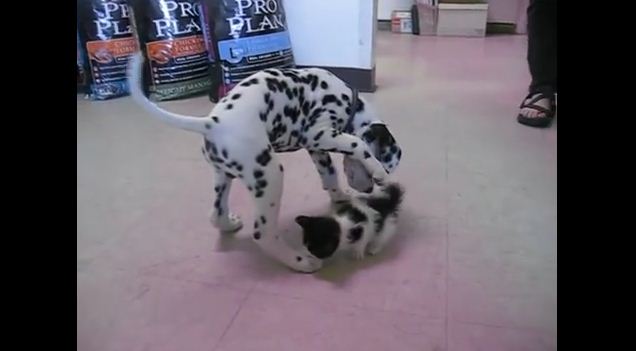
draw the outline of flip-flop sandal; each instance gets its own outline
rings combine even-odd
[[[519,113],[517,117],[518,122],[524,125],[535,127],[548,127],[552,121],[554,116],[556,112],[556,106],[554,97],[548,96],[542,93],[532,93],[527,96],[524,100],[520,107],[521,109],[526,108],[533,109],[540,112],[544,113],[544,116],[538,117],[527,117]],[[551,108],[547,109],[541,106],[534,104],[543,99],[549,99]],[[530,101],[525,102],[533,96],[534,96]]]

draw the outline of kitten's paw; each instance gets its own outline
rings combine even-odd
[[[382,247],[377,245],[369,245],[366,250],[366,254],[367,253],[372,256],[377,255],[382,249]]]
[[[351,255],[353,259],[359,261],[365,258],[365,254],[364,250],[354,249],[356,250],[353,250]]]

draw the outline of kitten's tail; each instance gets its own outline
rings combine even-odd
[[[394,212],[398,211],[403,199],[404,193],[404,189],[397,183],[388,183],[385,188],[384,191],[388,196],[387,206],[390,210],[390,212]]]
[[[390,183],[378,187],[371,195],[367,195],[363,197],[369,206],[380,213],[382,216],[386,216],[392,213],[396,213],[399,209],[403,199],[404,191],[402,187],[397,183]]]

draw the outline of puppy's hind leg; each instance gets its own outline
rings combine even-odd
[[[216,198],[215,199],[214,206],[210,212],[210,219],[214,226],[218,228],[221,232],[228,233],[236,232],[242,228],[243,224],[239,216],[234,214],[229,211],[228,200],[233,177],[220,169],[215,167],[215,185],[214,189]]]
[[[255,243],[268,255],[294,270],[307,273],[314,272],[321,268],[322,261],[314,257],[305,250],[295,250],[288,245],[284,239],[278,232],[277,224],[283,188],[283,177],[284,171],[275,154],[265,148],[256,158],[253,169],[246,169],[245,180],[248,189],[253,197],[255,205],[255,215],[254,232],[252,236]]]

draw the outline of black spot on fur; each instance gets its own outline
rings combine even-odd
[[[219,121],[218,117],[214,116],[212,116],[212,120],[216,123],[220,122]]]
[[[349,234],[348,232],[347,238],[351,244],[361,239],[363,232],[363,228],[361,227],[355,227],[351,229],[350,228]]]
[[[264,173],[261,170],[257,169],[253,172],[255,178],[258,178],[256,179],[263,177]]]
[[[248,81],[244,82],[239,85],[243,86],[248,87],[248,86],[258,84],[259,82],[257,78],[253,78]]]
[[[226,159],[227,159],[228,155],[228,153],[226,149],[223,149],[222,152],[223,157]]]
[[[256,183],[256,188],[258,189],[262,189],[267,187],[268,183],[265,179],[258,179]]]
[[[343,93],[341,96],[341,97],[344,101],[348,101],[350,100],[349,96]]]
[[[323,105],[326,105],[330,103],[336,103],[341,101],[333,94],[328,94],[323,97],[322,102]]]
[[[360,210],[349,203],[347,203],[343,205],[337,210],[337,214],[342,215],[346,214],[349,218],[349,219],[355,223],[357,223],[367,221],[367,216],[361,211]]]
[[[275,92],[279,91],[283,92],[286,86],[287,86],[286,82],[282,82],[277,80],[278,79],[270,78],[266,78],[265,81],[266,79],[267,86],[269,90]]]
[[[260,165],[265,166],[270,162],[272,157],[271,158],[270,152],[266,149],[265,148],[256,158],[256,160]]]
[[[274,76],[278,76],[281,75],[277,72],[273,70],[267,69],[269,70],[265,70],[265,72]]]
[[[369,158],[370,157],[371,157],[370,153],[368,151],[364,151],[364,155],[363,153],[365,159]]]
[[[353,148],[357,147],[358,144],[356,142],[352,142],[351,145],[352,149]]]
[[[239,94],[234,94],[231,98],[232,100],[236,100],[240,98],[241,95]]]
[[[308,74],[306,81],[310,86],[312,91],[316,91],[315,90],[318,84],[318,78],[316,75],[310,74],[309,76]]]
[[[328,89],[328,85],[326,81],[322,81],[320,85],[322,89]]]
[[[294,96],[292,90],[288,88],[285,91],[285,93],[290,101],[291,100],[292,100]]]
[[[314,136],[313,140],[316,141],[320,139],[324,133],[324,131],[322,130],[320,131]]]
[[[265,93],[264,96],[264,101],[265,103],[269,103],[269,102],[271,98],[271,94],[268,92],[269,93]]]
[[[266,224],[267,222],[266,218],[263,216],[261,216],[260,219],[262,224]]]
[[[211,125],[209,123],[205,123],[204,125],[206,129],[211,129]]]
[[[227,104],[226,108],[227,110],[231,110],[233,108],[233,104]]]
[[[296,259],[299,263],[302,259],[302,257],[298,256],[297,255]]]
[[[261,190],[257,190],[254,195],[257,198],[259,198],[263,196],[264,194],[265,193]]]
[[[356,112],[360,112],[364,110],[364,102],[362,100],[358,100],[358,102]]]
[[[283,172],[284,170],[283,166],[281,165],[279,165],[279,168],[280,172]]]
[[[260,232],[256,232],[253,234],[253,238],[256,240],[259,240],[261,238],[261,234]]]

